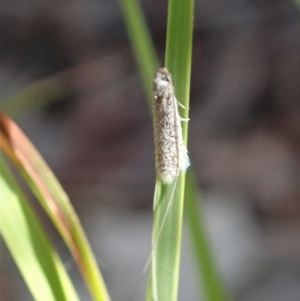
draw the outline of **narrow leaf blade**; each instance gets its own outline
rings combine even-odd
[[[78,297],[62,264],[44,232],[41,225],[14,181],[0,153],[0,193],[0,232],[22,275],[36,301],[79,301]]]

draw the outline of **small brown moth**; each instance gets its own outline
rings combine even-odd
[[[166,68],[159,68],[155,76],[153,84],[154,94],[153,110],[154,120],[154,130],[156,169],[157,175],[164,184],[171,184],[179,174],[179,172],[185,172],[190,164],[187,149],[183,142],[182,134],[181,121],[188,121],[180,117],[178,110],[178,105],[182,106],[175,97],[171,76]]]

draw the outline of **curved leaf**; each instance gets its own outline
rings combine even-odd
[[[0,232],[22,275],[36,301],[79,301],[76,293],[62,263],[47,238],[40,223],[19,189],[3,160],[2,155],[0,155],[0,228]]]

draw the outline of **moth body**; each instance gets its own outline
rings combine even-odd
[[[188,151],[183,142],[181,123],[182,118],[180,116],[178,110],[178,102],[175,96],[171,76],[166,68],[159,68],[155,76],[153,85],[154,91],[153,113],[154,119],[155,156],[156,162],[156,171],[158,176],[164,184],[171,184],[179,174],[179,172],[185,172],[189,165]]]

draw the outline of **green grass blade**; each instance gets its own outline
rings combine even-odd
[[[185,209],[189,219],[187,219],[195,252],[197,263],[197,268],[200,276],[203,282],[203,286],[205,300],[210,301],[228,301],[230,300],[218,273],[208,241],[202,214],[201,210],[201,206],[198,206],[198,199],[194,192],[195,183],[191,172],[187,172],[187,178],[185,196]]]
[[[77,265],[94,300],[101,301],[105,301],[110,300],[101,274],[98,268],[97,263],[75,211],[60,184],[46,163],[34,147],[16,124],[6,116],[0,112],[0,147],[11,160],[41,204],[51,219],[64,240],[71,253]]]
[[[169,0],[168,19],[168,27],[165,64],[172,75],[176,96],[179,101],[186,107],[189,107],[190,86],[191,70],[192,48],[193,18],[194,16],[194,0],[188,0],[184,1],[178,0]],[[184,138],[186,141],[187,133],[187,123],[183,123],[183,128]],[[188,114],[187,110],[183,110],[181,116],[186,118]]]
[[[184,106],[188,107],[190,81],[192,32],[193,8],[194,4],[193,1],[178,1],[170,1],[169,9],[166,57],[166,65],[172,75],[177,97]],[[208,301],[227,301],[227,296],[216,270],[205,232],[205,228],[202,219],[201,214],[197,212],[198,207],[197,194],[197,187],[190,175],[187,181],[188,186],[185,197],[187,200],[187,218],[193,240],[198,263],[198,267],[206,296]],[[157,67],[157,58],[154,57],[154,47],[142,14],[139,4],[136,0],[120,0],[131,43],[133,48],[147,93],[151,102],[153,97],[152,94],[153,68]],[[153,234],[154,240],[158,234],[160,226],[159,220],[163,219],[167,204],[169,200],[172,189],[157,182],[155,198],[154,202],[161,204],[156,210]],[[177,188],[175,192],[174,203],[169,212],[169,215],[175,217],[174,219],[180,220],[182,215],[182,208],[183,180],[179,179]],[[166,256],[172,254],[176,245],[167,243],[162,246],[162,250],[158,256],[153,255],[157,264]],[[153,294],[152,277],[150,277],[147,294],[147,300],[153,300]],[[181,221],[172,237],[179,242],[181,235]],[[162,234],[159,241],[168,241],[171,236]],[[185,142],[187,134],[187,124],[182,123]],[[179,253],[170,260],[171,264],[179,261]],[[154,265],[154,271],[153,268],[151,274],[157,280],[156,274],[158,271]],[[187,110],[181,110],[181,116],[187,118]],[[164,300],[171,300],[167,291],[167,297],[163,296]],[[170,233],[172,234],[172,227],[170,227]],[[174,295],[176,295],[176,290],[174,290]]]
[[[22,194],[9,171],[0,152],[0,232],[22,275],[27,285],[36,301],[79,301],[78,297],[66,272],[64,267],[46,236],[41,225]]]
[[[158,62],[154,46],[150,35],[149,30],[142,11],[139,1],[135,0],[119,0],[122,10],[127,29],[132,47],[135,57],[136,58],[147,96],[151,103],[153,95],[152,88],[152,83],[155,72],[158,66]]]
[[[179,275],[182,224],[183,208],[184,186],[184,175],[180,175],[177,182],[171,185],[164,185],[157,180],[156,192],[154,201],[155,205],[153,235],[153,242],[154,248],[151,269],[151,280],[147,294],[147,300],[164,300],[173,301],[177,300]],[[175,94],[177,98],[185,107],[189,107],[190,76],[192,47],[193,13],[193,0],[182,1],[169,1],[168,25],[166,55],[166,65],[172,76],[175,89]],[[184,141],[186,141],[187,135],[187,122],[183,126]],[[181,116],[186,118],[188,115],[188,109],[181,112]],[[169,207],[166,219],[164,217]],[[170,208],[169,201],[172,201]]]

